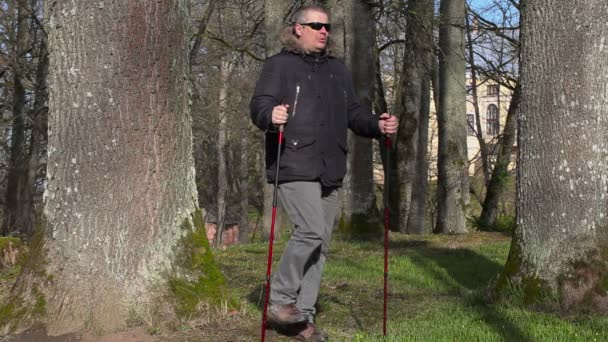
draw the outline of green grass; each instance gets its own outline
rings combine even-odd
[[[474,233],[463,236],[443,236],[409,237],[397,234],[391,235],[389,282],[390,289],[388,331],[389,341],[608,341],[608,318],[590,315],[568,316],[533,311],[511,303],[491,304],[484,299],[488,285],[499,274],[508,254],[509,239],[500,233]],[[335,241],[332,246],[329,260],[326,265],[316,321],[330,336],[332,341],[382,341],[383,263],[383,251],[381,242],[351,242]],[[233,294],[244,303],[243,315],[238,322],[251,337],[259,334],[265,272],[267,245],[257,244],[234,247],[215,253]],[[275,247],[275,268],[285,244],[281,243]],[[273,334],[272,341],[287,340]]]
[[[467,235],[414,237],[391,233],[389,284],[389,306],[388,339],[382,337],[383,269],[383,248],[381,242],[357,242],[333,241],[320,295],[316,323],[330,335],[332,341],[372,342],[377,341],[531,341],[608,341],[608,317],[591,315],[564,315],[535,311],[510,302],[490,303],[485,299],[488,286],[498,275],[506,261],[510,239],[501,233],[476,232]],[[225,276],[231,295],[243,304],[237,314],[220,314],[207,317],[192,317],[192,322],[176,332],[163,332],[158,341],[258,341],[266,270],[267,245],[262,243],[237,246],[213,252]],[[0,270],[0,297],[5,298],[19,271],[18,267]],[[275,267],[285,246],[283,241],[275,246]],[[291,341],[269,331],[267,341]]]

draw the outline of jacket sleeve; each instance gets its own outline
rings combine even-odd
[[[345,87],[346,91],[347,111],[348,117],[348,126],[355,134],[370,138],[378,138],[382,136],[379,126],[379,116],[365,110],[360,104],[357,98],[351,76],[350,77],[350,72],[346,71],[346,83]]]
[[[279,65],[276,59],[270,58],[265,63],[263,67],[259,78],[256,84],[255,91],[250,103],[250,113],[252,121],[256,126],[263,130],[276,130],[271,121],[271,117],[272,111],[275,106],[279,105],[282,98],[282,77]]]

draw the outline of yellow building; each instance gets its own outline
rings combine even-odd
[[[504,127],[512,93],[511,89],[507,88],[489,80],[480,80],[477,85],[477,92],[479,112],[479,117],[481,125],[481,135],[486,143],[490,154],[494,155],[498,154],[498,139]],[[467,78],[466,112],[463,116],[463,120],[467,120],[467,151],[469,163],[469,175],[482,174],[479,142],[477,136],[477,124],[473,97],[471,89],[471,79]],[[429,129],[428,135],[429,139],[428,151],[429,163],[429,176],[432,180],[437,178],[438,132],[437,119],[434,99],[431,98],[430,110]],[[383,171],[376,144],[374,144],[375,154],[374,177],[377,184],[383,184]],[[392,100],[392,94],[388,93],[387,99]]]
[[[487,145],[488,151],[492,156],[498,154],[498,139],[504,127],[512,93],[511,89],[507,88],[489,80],[478,80],[477,85],[477,99],[479,111],[479,117],[481,129],[480,133]],[[463,120],[467,120],[467,152],[469,163],[469,175],[481,173],[480,147],[478,137],[478,129],[471,83],[471,79],[467,78],[466,113],[463,113]],[[432,100],[429,128],[429,153],[430,175],[432,178],[436,177],[437,168],[438,130],[434,103]]]
[[[479,118],[481,125],[481,135],[486,143],[488,149],[488,153],[495,156],[498,152],[498,139],[504,128],[509,107],[511,100],[512,91],[508,88],[491,81],[481,82],[477,86],[477,99],[479,111]],[[477,125],[474,102],[470,84],[470,78],[468,81],[466,107],[467,111],[466,115],[467,123],[467,143],[468,157],[470,165],[469,174],[474,174],[481,171],[480,150]]]

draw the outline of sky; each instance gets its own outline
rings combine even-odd
[[[496,23],[500,22],[502,18],[502,13],[498,10],[497,3],[499,3],[506,8],[510,1],[504,0],[466,0],[470,5],[474,11],[483,16],[483,17]],[[509,11],[515,20],[518,20],[518,15],[517,11],[513,6],[509,6]]]

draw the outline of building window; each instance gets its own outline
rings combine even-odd
[[[490,104],[487,109],[486,121],[487,129],[487,134],[492,135],[497,135],[499,132],[499,117],[498,108],[495,104]]]
[[[496,96],[498,95],[499,87],[498,85],[488,85],[487,88],[487,95],[490,96]]]
[[[473,114],[467,114],[467,127],[468,135],[475,136],[475,115]]]

